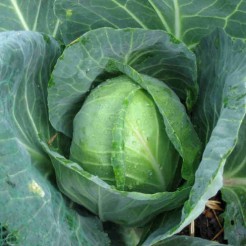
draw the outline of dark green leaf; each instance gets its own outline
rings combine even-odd
[[[152,194],[147,194],[135,192],[120,191],[109,185],[96,176],[92,175],[84,170],[76,163],[66,159],[60,154],[56,150],[52,150],[46,143],[42,143],[44,148],[50,156],[56,172],[58,185],[61,191],[78,204],[83,204],[87,209],[96,214],[97,214],[102,221],[113,221],[116,223],[131,226],[139,226],[145,224],[157,214],[163,211],[171,210],[175,207],[179,207],[186,199],[189,191],[189,187],[184,187],[174,192],[163,192]]]
[[[203,210],[208,199],[216,194],[218,190],[222,188],[223,184],[223,172],[226,161],[236,146],[236,142],[245,135],[240,135],[241,125],[246,114],[246,83],[245,79],[246,73],[246,58],[243,51],[246,49],[246,44],[238,40],[233,42],[222,30],[217,30],[210,35],[202,40],[196,51],[198,60],[199,72],[200,96],[194,114],[194,118],[200,134],[204,142],[207,142],[201,162],[195,176],[195,183],[191,191],[189,200],[185,203],[180,224],[168,231],[163,233],[160,229],[153,233],[146,241],[146,245],[157,242],[165,238],[178,232],[198,216]],[[208,54],[214,55],[208,59]]]
[[[161,29],[173,34],[178,40],[182,40],[188,45],[192,47],[199,42],[201,38],[213,31],[217,27],[222,27],[230,36],[245,39],[246,37],[246,4],[244,0],[209,0],[205,1],[197,0],[150,0],[146,1],[138,0],[110,0],[102,2],[101,0],[57,0],[55,6],[56,13],[61,22],[62,33],[65,43],[68,43],[79,37],[82,34],[90,30],[102,27],[124,28],[129,27],[134,27],[148,29]]]
[[[227,161],[225,166],[224,177],[224,186],[222,190],[222,197],[226,204],[226,209],[223,215],[225,221],[224,225],[225,237],[231,245],[242,245],[246,244],[246,177],[245,179],[246,171],[246,159],[245,155],[246,151],[246,117],[244,117],[240,129],[239,136],[236,143],[236,146],[232,153],[229,157]]]
[[[162,31],[156,31],[137,29],[129,29],[117,30],[110,28],[101,28],[87,33],[66,48],[63,54],[59,60],[52,74],[52,78],[50,82],[49,93],[48,98],[50,117],[51,122],[56,129],[71,137],[72,135],[72,122],[75,115],[80,108],[86,95],[94,85],[111,77],[119,75],[119,71],[111,72],[109,68],[111,59],[129,65],[138,72],[157,78],[163,81],[167,84],[180,96],[181,100],[186,101],[189,108],[195,103],[197,95],[196,72],[196,67],[194,54],[186,48],[184,44],[179,44],[173,43],[169,35]]]
[[[229,186],[225,186],[222,190],[222,195],[223,199],[226,203],[226,207],[225,211],[223,215],[224,219],[224,223],[225,239],[227,239],[229,243],[236,246],[245,245],[246,243],[246,190],[245,177],[244,179],[244,183],[240,184],[242,185],[236,184],[232,184]]]
[[[220,246],[225,245],[212,241],[206,240],[201,238],[185,236],[174,236],[172,237],[171,237],[162,241],[162,242],[156,244],[156,246],[171,246],[175,245],[190,246]]]
[[[54,14],[53,7],[55,0],[44,0],[46,1],[40,0],[2,0],[0,4],[0,31],[17,30],[36,31],[45,33],[51,35],[55,37],[59,36],[59,25],[60,25],[59,21]]]
[[[101,245],[108,245],[107,236],[102,232],[100,222],[94,217],[87,217],[81,216],[69,207],[69,205],[55,187],[52,177],[53,170],[49,158],[42,149],[40,143],[40,138],[47,142],[55,133],[49,123],[47,111],[47,85],[50,74],[56,60],[60,53],[60,48],[57,42],[50,37],[32,32],[1,32],[0,38],[0,144],[0,245],[7,245],[60,245],[80,244],[85,245],[96,245],[99,241]]]

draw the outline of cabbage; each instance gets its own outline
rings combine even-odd
[[[246,111],[245,0],[206,1],[128,0],[115,1],[87,0],[8,1],[3,0],[0,5],[0,180],[0,245],[50,245],[152,245],[157,244],[170,245],[217,244],[200,238],[179,235],[179,233],[202,214],[210,199],[217,194],[225,205],[222,215],[224,238],[231,245],[244,245],[246,236],[245,213],[246,187],[245,176],[246,172],[245,155]]]

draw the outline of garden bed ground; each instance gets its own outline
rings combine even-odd
[[[207,204],[207,205],[203,212],[195,221],[180,232],[180,235],[186,235],[198,237],[209,240],[215,241],[223,244],[227,244],[227,240],[224,240],[224,236],[223,219],[221,215],[224,211],[225,205],[222,199],[221,200],[221,195],[219,192],[217,195],[211,198]]]

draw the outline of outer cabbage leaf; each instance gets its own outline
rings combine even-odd
[[[245,39],[246,35],[246,16],[245,12],[246,8],[246,4],[245,0],[210,0],[206,1],[194,0],[150,0],[146,1],[138,0],[110,0],[106,1],[94,0],[55,0],[55,12],[61,22],[62,35],[65,43],[69,43],[84,33],[90,30],[102,27],[124,28],[128,27],[132,27],[148,29],[161,29],[173,34],[178,39],[183,41],[189,46],[193,46],[200,41],[201,38],[208,34],[216,27],[222,27],[230,36]]]
[[[196,50],[198,61],[199,70],[198,79],[200,86],[200,94],[194,115],[194,120],[201,138],[208,141],[205,148],[201,162],[195,176],[195,183],[190,193],[190,197],[184,206],[179,224],[171,228],[165,227],[165,224],[150,235],[143,245],[147,245],[160,241],[178,232],[198,216],[204,209],[206,203],[209,198],[216,194],[218,190],[222,188],[223,184],[223,173],[226,161],[227,161],[235,148],[237,142],[245,141],[244,134],[240,135],[240,130],[246,114],[246,69],[245,52],[246,46],[244,42],[237,40],[233,41],[221,30],[216,30],[210,35],[202,40]],[[246,168],[239,161],[238,167]],[[243,209],[245,210],[245,203],[241,203]],[[208,59],[208,54],[214,55]]]
[[[159,243],[155,244],[157,246],[171,246],[175,245],[190,246],[221,246],[225,244],[221,244],[214,241],[211,241],[200,238],[195,237],[183,236],[173,236],[173,237],[166,239]]]
[[[224,214],[223,213],[224,221],[225,239],[227,239],[229,243],[236,246],[245,245],[246,241],[246,208],[245,210],[246,205],[245,203],[246,199],[245,184],[240,185],[239,184],[231,186],[226,186],[222,188],[222,195],[223,199],[226,203],[226,208]]]
[[[130,66],[138,72],[145,74],[163,81],[175,91],[183,101],[186,101],[187,106],[191,108],[197,97],[196,66],[194,54],[182,43],[173,43],[172,37],[162,31],[156,31],[137,29],[127,29],[117,30],[110,28],[101,28],[103,29],[94,30],[87,33],[66,48],[63,54],[59,59],[53,72],[49,85],[48,101],[49,107],[50,120],[53,126],[59,131],[72,138],[72,122],[75,115],[80,108],[87,92],[94,86],[108,78],[117,76],[120,73],[116,71],[110,71],[110,63],[112,59]]]
[[[141,229],[143,228],[131,227],[127,227],[113,223],[107,222],[109,223],[104,223],[104,229],[108,234],[111,240],[111,245],[119,245],[130,246],[134,246],[138,245],[143,230]]]
[[[0,245],[7,245],[55,245],[61,245],[80,244],[95,245],[99,242],[103,245],[108,245],[108,240],[106,236],[101,230],[101,224],[96,218],[88,216],[84,217],[75,212],[58,191],[52,180],[53,169],[47,154],[41,149],[39,137],[47,141],[55,134],[49,123],[47,109],[47,85],[50,74],[56,60],[60,53],[60,48],[57,42],[48,36],[32,32],[1,32],[0,37],[0,155]]]
[[[240,138],[237,139],[236,146],[232,153],[228,159],[225,166],[224,177],[224,185],[222,189],[222,195],[223,199],[226,203],[226,207],[225,211],[223,215],[225,222],[225,238],[233,245],[242,245],[246,244],[246,177],[245,179],[246,171],[246,116],[242,123],[239,134]]]
[[[51,35],[55,37],[59,36],[59,21],[54,14],[53,8],[54,0],[48,0],[44,1],[40,0],[2,0],[0,4],[0,31],[16,30],[37,31],[46,33]]]
[[[55,169],[58,185],[61,191],[65,194],[72,200],[79,204],[83,204],[86,208],[99,216],[102,221],[113,221],[116,223],[129,226],[142,225],[149,221],[157,214],[164,210],[172,210],[175,206],[179,206],[184,203],[190,190],[190,187],[185,187],[181,188],[175,192],[164,192],[152,194],[146,194],[135,192],[119,191],[97,177],[83,170],[78,164],[67,159],[62,155],[57,152],[57,149],[53,149],[45,143],[42,144],[44,148],[50,156]]]

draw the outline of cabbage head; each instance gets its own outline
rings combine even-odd
[[[96,175],[106,182],[115,186],[118,190],[137,191],[144,193],[152,193],[171,190],[173,184],[174,178],[178,168],[179,155],[166,134],[164,121],[159,111],[150,95],[138,85],[126,76],[120,76],[101,84],[90,93],[82,107],[74,119],[74,125],[70,159],[80,164],[87,171],[92,174]]]
[[[124,29],[101,28],[86,33],[67,47],[58,61],[54,70],[49,84],[48,99],[50,120],[55,128],[71,139],[71,144],[68,153],[52,150],[52,146],[46,149],[50,155],[56,171],[58,183],[61,190],[74,201],[84,206],[92,212],[96,214],[104,221],[111,221],[128,226],[145,224],[158,213],[176,208],[183,204],[188,195],[195,176],[195,172],[200,159],[201,144],[189,116],[189,112],[196,100],[198,89],[196,78],[196,66],[194,54],[183,44],[176,41],[174,37],[164,32],[130,28]],[[179,72],[175,73],[178,66]]]

